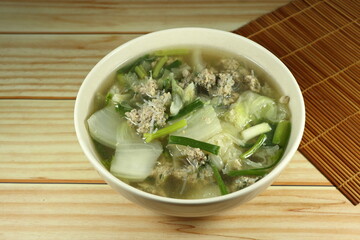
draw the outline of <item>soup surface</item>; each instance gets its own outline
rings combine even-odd
[[[105,93],[99,93],[96,99],[97,109],[88,120],[88,128],[104,165],[116,177],[136,188],[154,194],[167,197],[192,199],[213,197],[236,191],[253,184],[271,171],[281,158],[288,141],[290,133],[290,113],[288,109],[289,97],[281,95],[272,84],[271,77],[257,65],[246,59],[214,49],[187,47],[181,48],[159,50],[133,60],[118,69],[111,86]]]

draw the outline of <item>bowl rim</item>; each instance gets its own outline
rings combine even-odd
[[[99,172],[101,177],[105,178],[106,182],[110,181],[131,193],[144,198],[158,202],[181,205],[191,205],[210,204],[225,201],[248,194],[263,184],[270,181],[270,184],[291,160],[297,150],[302,138],[305,126],[305,106],[303,97],[299,86],[295,78],[285,64],[278,59],[274,54],[264,47],[254,41],[240,35],[225,31],[216,29],[196,27],[184,27],[182,28],[174,28],[157,31],[143,35],[128,41],[115,48],[101,59],[90,71],[85,78],[78,92],[75,103],[74,112],[74,122],[77,139],[84,153],[95,169]],[[255,46],[260,49],[277,64],[281,65],[284,72],[286,72],[296,87],[296,95],[300,101],[300,109],[296,109],[301,112],[299,122],[299,130],[296,134],[293,145],[286,148],[289,148],[287,154],[283,156],[281,160],[272,171],[262,178],[249,186],[234,192],[228,194],[215,197],[199,199],[180,199],[160,196],[143,191],[129,185],[119,179],[112,174],[97,160],[87,147],[82,135],[80,133],[81,123],[78,114],[77,114],[80,108],[80,99],[86,90],[86,83],[90,81],[94,72],[98,71],[106,61],[123,49],[136,42],[145,40],[145,39],[154,37],[159,34],[168,33],[170,34],[174,31],[198,31],[211,32],[215,34],[221,34],[228,37],[235,37],[248,44]],[[146,49],[142,52],[146,53]]]

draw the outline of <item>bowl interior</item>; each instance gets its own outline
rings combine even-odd
[[[240,36],[227,32],[212,29],[194,28],[180,28],[160,31],[145,35],[130,41],[120,46],[111,52],[106,56],[93,68],[84,81],[80,89],[76,100],[74,116],[76,133],[80,144],[87,157],[99,173],[107,180],[125,190],[143,197],[163,201],[179,203],[207,203],[233,197],[244,195],[248,192],[265,184],[270,184],[290,160],[299,145],[303,132],[305,121],[305,109],[303,99],[298,85],[292,74],[280,60],[270,52],[261,46],[250,40]],[[262,68],[275,79],[276,83],[280,90],[285,95],[290,96],[290,101],[289,105],[292,116],[292,128],[288,146],[280,163],[266,176],[249,187],[228,195],[214,198],[190,200],[172,199],[156,196],[136,189],[124,183],[112,175],[101,165],[93,144],[86,128],[86,121],[93,111],[93,102],[96,94],[99,90],[109,85],[111,80],[109,76],[113,75],[116,69],[125,62],[149,52],[160,49],[175,47],[181,45],[209,47],[219,49],[237,54],[249,59],[254,62]]]

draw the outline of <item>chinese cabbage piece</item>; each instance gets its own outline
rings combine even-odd
[[[113,83],[105,92],[100,92],[102,101],[87,121],[88,129],[103,164],[112,174],[129,185],[149,193],[167,197],[187,199],[215,197],[237,191],[255,183],[271,171],[281,159],[289,138],[291,129],[291,116],[288,108],[289,96],[283,96],[266,72],[248,59],[215,49],[208,49],[197,47],[181,47],[169,49],[161,49],[129,61],[116,71],[114,79],[107,79]]]

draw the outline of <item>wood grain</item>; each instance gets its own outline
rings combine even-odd
[[[61,1],[46,1],[38,0],[34,1],[18,0],[14,1],[0,1],[0,33],[113,33],[125,33],[123,32],[141,33],[164,29],[171,27],[183,27],[187,26],[208,27],[230,31],[248,22],[289,2],[289,0],[282,0],[240,1],[227,0],[223,1],[207,0],[191,1],[187,0],[179,1],[168,1],[164,0],[156,1],[147,1],[143,0],[129,1],[122,0],[122,1],[111,0],[107,1],[73,1],[69,0]]]
[[[216,216],[200,218],[180,218],[161,216],[131,203],[105,185],[61,184],[0,184],[0,194],[3,208],[0,215],[0,239],[120,239],[251,239],[290,239],[312,240],[331,239],[357,239],[360,233],[358,226],[360,219],[360,209],[354,207],[332,187],[271,187],[252,201]]]
[[[233,30],[244,24],[289,2],[290,0],[226,1],[206,0],[191,1],[107,0],[52,1],[2,0],[0,4],[0,240],[83,239],[237,239],[259,240],[272,239],[330,240],[335,239],[359,239],[360,209],[352,206],[298,151],[284,172],[270,188],[258,197],[246,204],[212,217],[191,219],[161,216],[133,204],[115,192],[103,182],[83,154],[77,142],[73,126],[73,105],[78,88],[86,75],[96,62],[117,46],[144,33],[167,28],[190,26],[210,27],[225,30]],[[294,12],[279,11],[275,18],[285,18]],[[353,31],[345,26],[342,31],[351,35]],[[333,4],[341,7],[341,1],[332,0]],[[317,19],[325,16],[313,14],[312,18]],[[304,43],[303,39],[297,39],[295,44]],[[355,10],[344,9],[355,14]],[[330,18],[329,25],[334,24]]]
[[[83,154],[77,141],[73,124],[73,114],[74,100],[0,100],[0,170],[0,182],[95,182],[103,182]],[[313,185],[328,185],[329,183],[301,154],[297,153],[288,167],[280,177],[275,184],[280,185],[288,184]]]
[[[82,153],[77,141],[73,125],[73,109],[74,101],[64,101],[58,100],[48,101],[2,100],[0,103],[0,161],[1,166],[0,179],[21,179],[46,181],[49,179],[98,179],[99,177]]]
[[[83,80],[94,65],[109,52],[118,46],[140,35],[81,35],[77,34],[67,35],[12,35],[6,34],[0,36],[0,45],[2,48],[0,52],[0,98],[5,98],[10,99],[17,98],[74,99]]]
[[[293,186],[302,185],[311,185],[320,186],[322,185],[331,186],[331,184],[308,160],[298,151],[297,151],[289,164],[280,175],[276,180],[273,185],[295,185]]]

